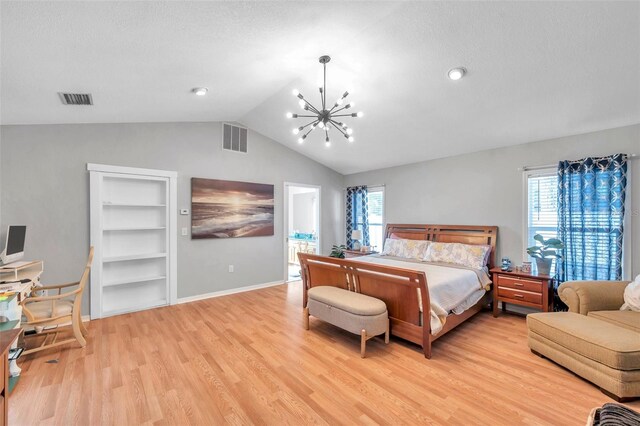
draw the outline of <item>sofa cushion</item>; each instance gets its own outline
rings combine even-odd
[[[327,286],[312,287],[308,291],[308,298],[326,304],[353,314],[366,316],[377,315],[387,312],[386,304],[382,301],[376,298],[358,293],[335,287]]]
[[[548,339],[578,354],[615,369],[624,370],[635,370],[640,369],[640,333],[591,317],[569,312],[553,312],[551,313],[536,313],[527,315],[527,323],[530,333],[535,333]]]
[[[640,332],[640,312],[615,310],[617,311],[593,311],[588,313],[588,316],[604,321],[635,331]]]

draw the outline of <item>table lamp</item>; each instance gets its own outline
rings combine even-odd
[[[358,229],[352,231],[351,236],[352,240],[354,240],[353,245],[353,249],[356,250],[360,250],[361,246],[361,244],[359,240],[362,238],[362,231]]]

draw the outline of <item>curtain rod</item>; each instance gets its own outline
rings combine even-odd
[[[554,167],[557,167],[557,163],[553,164],[544,165],[530,166],[522,166],[517,169],[519,171],[533,171],[542,169],[546,169]],[[629,154],[627,159],[630,160],[640,158],[637,154]]]
[[[368,185],[353,185],[356,186],[367,186],[367,188],[384,187],[387,185],[383,184],[372,185],[366,184]],[[349,188],[350,187],[343,187],[343,190],[345,190]]]

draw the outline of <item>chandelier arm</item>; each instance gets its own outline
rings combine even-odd
[[[316,112],[317,114],[321,114],[320,111],[319,112],[317,108],[316,108],[310,103],[305,99],[304,98],[305,103],[312,109],[312,111]]]
[[[325,126],[325,127],[324,131],[325,130],[326,139],[328,142],[329,138],[328,131],[328,126]]]
[[[332,117],[353,117],[353,115],[351,114],[341,114],[337,115],[332,115]]]
[[[303,138],[306,138],[316,127],[317,126],[313,126],[304,134]]]
[[[346,106],[345,106],[343,107],[342,107],[338,109],[335,111],[336,113],[346,109]],[[348,103],[347,105],[349,105]]]
[[[330,123],[346,137],[348,137],[348,136],[337,124],[334,120],[330,120]]]
[[[295,114],[298,116],[294,118],[317,118],[317,116],[315,115],[305,115]]]
[[[317,119],[316,119],[312,121],[301,127],[303,128],[303,129],[309,126],[318,121]]]

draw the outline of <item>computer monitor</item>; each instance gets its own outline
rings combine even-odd
[[[5,265],[19,260],[23,258],[26,232],[26,226],[18,225],[10,225],[8,228],[5,249],[0,255],[0,262]]]

